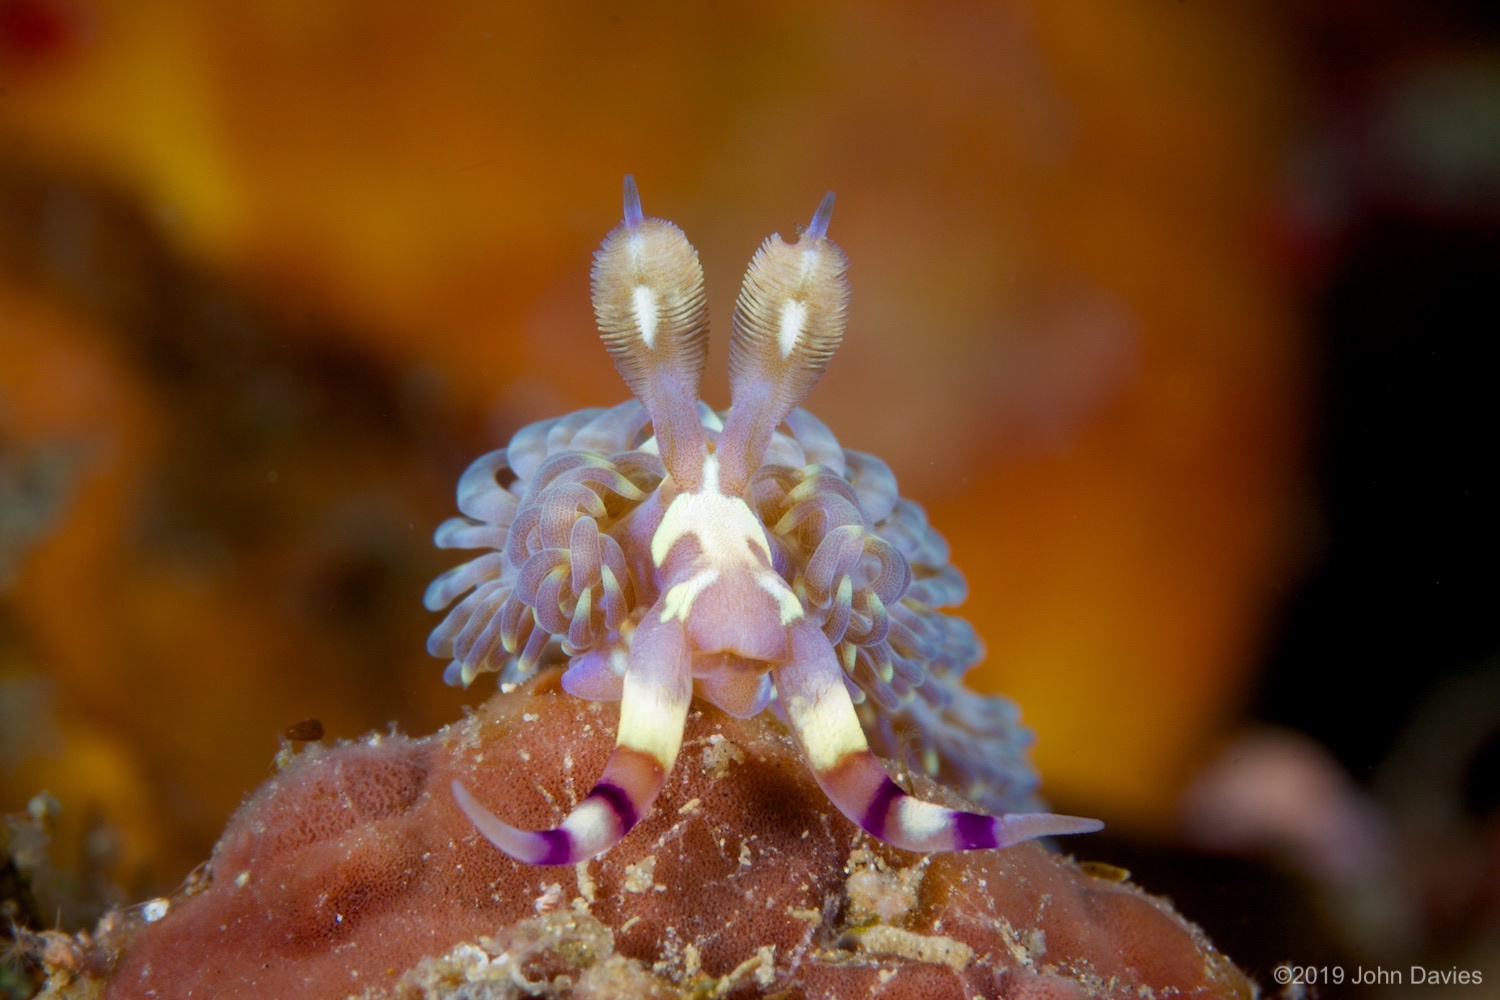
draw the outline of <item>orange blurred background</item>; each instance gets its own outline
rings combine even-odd
[[[620,176],[637,176],[647,211],[677,221],[701,251],[717,324],[706,398],[724,406],[727,319],[749,254],[770,231],[792,234],[828,188],[839,194],[831,232],[851,257],[854,297],[846,345],[808,404],[848,446],[881,454],[951,542],[989,655],[972,684],[1015,696],[1038,736],[1035,757],[1052,801],[1146,834],[1173,823],[1176,796],[1242,711],[1271,608],[1298,564],[1285,526],[1295,505],[1303,360],[1288,279],[1273,260],[1270,216],[1294,90],[1279,29],[1263,6],[1108,0],[912,8],[901,4],[611,5],[188,3],[110,0],[3,0],[0,20],[0,489],[0,811],[18,810],[44,787],[61,802],[61,830],[114,830],[120,873],[137,893],[170,887],[207,854],[230,811],[268,772],[283,729],[310,715],[341,739],[388,726],[427,733],[488,694],[445,689],[425,646],[424,584],[452,560],[429,545],[463,465],[531,420],[625,395],[593,331],[587,280],[591,250],[618,218]]]

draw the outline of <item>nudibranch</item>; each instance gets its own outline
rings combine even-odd
[[[739,718],[771,708],[784,718],[823,791],[844,815],[877,839],[916,852],[997,848],[1037,837],[1098,831],[1098,820],[1038,812],[1026,750],[1030,739],[1010,701],[967,690],[960,678],[983,654],[971,626],[939,609],[962,601],[966,586],[920,507],[898,495],[894,474],[879,458],[842,448],[828,428],[798,406],[824,371],[843,336],[849,292],[846,255],[827,235],[834,195],[826,196],[796,242],[767,238],[749,264],[733,317],[729,362],[732,406],[721,414],[698,399],[708,344],[707,306],[698,255],[675,224],[643,214],[634,179],[624,179],[624,218],[596,252],[591,276],[594,308],[604,343],[635,399],[609,409],[587,409],[523,428],[506,447],[475,460],[458,482],[458,516],[438,527],[439,547],[487,550],[432,582],[425,605],[436,612],[465,595],[430,636],[429,652],[450,659],[445,679],[466,686],[481,672],[498,671],[503,690],[550,666],[566,666],[560,684],[571,696],[621,702],[616,745],[593,791],[553,830],[529,832],[505,824],[455,781],[452,794],[479,831],[500,850],[526,864],[569,865],[609,850],[648,812],[676,761],[694,695]],[[870,746],[902,754],[939,780],[954,782],[994,815],[948,809],[903,792]]]

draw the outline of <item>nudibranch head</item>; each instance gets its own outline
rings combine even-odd
[[[826,368],[844,333],[849,292],[846,255],[827,235],[834,198],[829,193],[795,243],[770,236],[750,264],[735,310],[729,359],[732,407],[716,413],[697,398],[709,340],[707,308],[698,256],[676,225],[643,214],[633,178],[626,177],[623,220],[596,252],[592,276],[594,307],[605,346],[636,398],[609,409],[586,409],[521,429],[508,446],[476,460],[458,481],[459,516],[438,527],[438,546],[486,551],[434,580],[425,597],[431,611],[458,601],[428,640],[431,654],[451,659],[444,678],[466,687],[479,673],[497,671],[504,689],[548,667],[563,667],[562,687],[580,698],[622,701],[615,749],[595,789],[553,830],[528,833],[505,824],[454,783],[457,802],[495,846],[525,863],[570,864],[609,849],[646,813],[676,761],[688,708],[695,695],[740,718],[774,707],[788,723],[821,787],[844,814],[878,839],[918,851],[999,847],[1040,836],[1096,831],[1098,821],[1036,812],[1035,777],[1025,758],[1030,739],[1011,701],[967,690],[961,677],[983,654],[972,627],[941,609],[963,601],[966,584],[919,506],[900,497],[890,468],[876,457],[842,448],[829,429],[798,406]],[[891,780],[870,744],[960,788],[998,816],[953,810],[913,798]]]

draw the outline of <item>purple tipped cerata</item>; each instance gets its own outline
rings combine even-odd
[[[817,781],[842,813],[874,837],[915,852],[997,848],[1040,836],[1097,831],[1099,821],[1041,812],[1027,750],[1031,740],[1012,702],[965,688],[962,676],[983,654],[969,623],[942,610],[964,600],[965,583],[919,505],[900,497],[890,467],[872,455],[843,449],[829,428],[798,406],[825,369],[844,333],[849,290],[844,252],[826,237],[834,200],[830,191],[797,242],[768,238],[751,263],[735,310],[729,358],[732,407],[717,413],[697,399],[707,348],[708,317],[698,256],[676,225],[643,215],[634,178],[624,178],[624,219],[595,254],[592,297],[603,341],[636,398],[608,409],[588,409],[524,427],[505,448],[478,458],[458,482],[458,516],[437,529],[436,544],[480,553],[434,580],[425,599],[432,611],[455,604],[428,641],[432,654],[450,659],[445,679],[467,687],[479,673],[497,672],[504,690],[544,669],[561,669],[563,689],[578,697],[622,702],[615,749],[593,791],[553,830],[530,832],[506,824],[455,782],[454,798],[484,836],[512,857],[531,864],[571,864],[608,850],[647,813],[675,763],[689,706],[695,695],[740,718],[774,707],[788,723]],[[950,809],[913,797],[893,782],[876,751],[956,787],[990,813]]]

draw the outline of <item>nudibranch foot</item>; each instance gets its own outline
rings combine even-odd
[[[915,852],[1002,847],[1040,836],[1092,832],[1102,823],[1042,812],[1026,753],[1030,740],[1011,701],[966,689],[962,675],[982,658],[982,646],[970,625],[942,610],[965,599],[965,582],[919,505],[900,497],[892,470],[873,456],[843,449],[829,429],[798,406],[822,375],[845,333],[849,295],[846,256],[827,235],[834,201],[829,193],[794,243],[772,234],[753,255],[735,307],[729,350],[730,409],[718,414],[697,398],[708,347],[708,314],[699,256],[675,224],[645,215],[633,177],[624,179],[623,218],[596,252],[591,277],[594,310],[604,345],[637,400],[607,410],[591,409],[521,428],[508,448],[477,459],[459,482],[459,517],[437,529],[442,547],[479,549],[481,553],[435,580],[424,598],[432,611],[456,603],[428,642],[431,653],[452,658],[444,677],[467,686],[479,672],[498,671],[503,690],[545,669],[565,667],[560,684],[568,695],[622,703],[615,748],[595,789],[553,829],[529,833],[505,824],[455,782],[454,798],[480,831],[501,851],[530,864],[570,864],[608,850],[650,809],[675,764],[693,695],[743,719],[771,707],[787,721],[819,784],[844,815],[877,838]],[[988,813],[949,809],[902,792],[872,747],[904,758],[935,779],[956,785]]]

